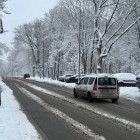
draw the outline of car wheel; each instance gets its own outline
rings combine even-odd
[[[74,88],[74,93],[73,93],[75,98],[79,97],[78,96],[78,95],[75,89]]]
[[[92,99],[91,93],[88,93],[87,97],[89,102],[92,102],[93,98]]]
[[[112,103],[116,103],[118,99],[119,98],[114,98],[116,99],[112,99]]]

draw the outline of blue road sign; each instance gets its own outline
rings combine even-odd
[[[39,68],[43,68],[43,65],[41,64],[39,64]]]

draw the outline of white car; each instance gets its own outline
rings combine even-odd
[[[91,102],[93,98],[104,99],[111,99],[114,104],[119,98],[119,87],[118,83],[117,78],[116,79],[113,75],[107,74],[94,74],[92,75],[87,75],[82,78],[79,82],[79,83],[76,84],[73,91],[74,97],[77,98],[79,96],[87,97],[89,101],[90,102]]]
[[[136,84],[136,76],[134,74],[130,73],[117,73],[113,75],[118,79],[118,81],[119,85],[122,86],[134,86],[135,88]]]

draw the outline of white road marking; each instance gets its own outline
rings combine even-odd
[[[102,110],[101,110],[94,108],[94,106],[92,107],[83,103],[78,102],[80,101],[75,101],[71,99],[67,98],[64,96],[58,94],[52,91],[50,91],[46,89],[42,88],[32,84],[27,83],[22,81],[22,83],[23,83],[28,86],[34,89],[42,92],[46,94],[48,94],[55,97],[68,102],[73,104],[78,107],[83,108],[87,110],[91,111],[108,119],[110,119],[119,123],[122,125],[123,125],[130,130],[136,131],[136,132],[140,133],[140,124],[138,124],[134,122],[121,118],[118,117],[110,113],[107,113]]]
[[[67,115],[61,111],[51,106],[45,102],[40,98],[35,95],[34,95],[30,92],[27,90],[23,88],[19,88],[21,91],[23,93],[30,98],[31,98],[42,106],[46,109],[54,114],[59,117],[66,121],[68,123],[72,125],[77,128],[77,129],[81,131],[90,137],[91,137],[92,140],[94,139],[97,140],[105,140],[107,139],[102,136],[100,136],[94,132],[86,126],[85,126],[82,124],[71,118]]]

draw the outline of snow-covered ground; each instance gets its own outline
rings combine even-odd
[[[10,89],[1,81],[1,77],[0,79],[0,86],[2,89],[1,97],[2,99],[2,103],[0,107],[0,139],[3,140],[40,140],[41,138],[34,127],[29,121],[26,116],[21,110],[21,108],[19,104],[16,100],[11,89]]]
[[[140,89],[137,87],[120,87],[120,96],[126,99],[131,100],[135,102],[140,104]]]
[[[36,80],[37,81],[50,83],[55,84],[61,86],[65,86],[71,88],[73,88],[75,84],[76,83],[69,83],[61,82],[57,80],[53,80],[48,78],[43,78],[45,79],[38,77],[31,77],[28,79]]]
[[[122,97],[126,99],[131,100],[140,104],[140,89],[137,88],[139,87],[120,87],[120,97]],[[53,80],[46,78],[42,79],[41,77],[41,79],[38,77],[34,77],[36,78],[31,77],[30,79],[42,82],[46,82],[55,84],[61,86],[65,86],[71,88],[73,88],[75,84],[73,83],[69,83],[61,82],[57,80]]]

